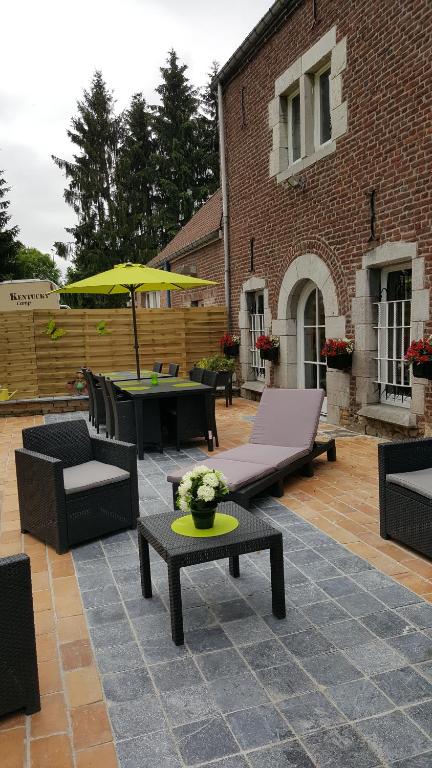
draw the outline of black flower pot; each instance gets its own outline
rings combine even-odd
[[[265,350],[264,349],[260,349],[260,356],[261,360],[267,360],[273,362],[277,362],[279,358],[279,347],[272,347],[272,348]]]
[[[216,508],[192,508],[191,513],[193,520],[195,528],[200,530],[205,529],[209,529],[213,527],[215,518]]]
[[[239,344],[234,344],[230,346],[224,346],[223,349],[224,355],[229,358],[235,358],[239,356]]]
[[[432,360],[427,362],[413,362],[412,371],[413,369],[413,376],[417,378],[423,378],[427,379],[432,380]]]
[[[327,367],[331,369],[342,370],[346,370],[352,368],[352,353],[347,353],[343,354],[340,354],[326,358],[327,362]]]

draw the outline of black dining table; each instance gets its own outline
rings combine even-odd
[[[138,381],[150,379],[151,377],[155,375],[159,378],[170,378],[170,374],[166,373],[159,373],[152,371],[149,369],[141,370],[141,376],[138,380],[136,370],[122,370],[104,372],[100,372],[99,376],[100,375],[110,379],[112,382],[133,380]]]
[[[134,405],[138,458],[142,459],[144,455],[144,444],[150,444],[156,446],[162,451],[163,449],[160,401],[169,399],[176,401],[181,397],[192,396],[204,400],[207,419],[206,440],[209,452],[213,450],[213,440],[210,417],[213,392],[212,388],[206,385],[177,377],[167,377],[159,379],[157,384],[152,384],[149,379],[139,380],[113,380],[114,385],[131,399]],[[147,438],[145,441],[144,424]]]

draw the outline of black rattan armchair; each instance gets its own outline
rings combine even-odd
[[[30,428],[22,431],[24,448],[15,451],[16,467],[21,524],[21,531],[27,532],[54,547],[58,553],[63,553],[76,544],[115,531],[127,528],[135,528],[139,512],[136,449],[135,445],[90,436],[84,420],[76,420]]]
[[[29,715],[41,710],[37,664],[30,565],[30,558],[23,553],[0,559],[0,716],[22,709]]]
[[[378,445],[379,474],[380,532],[383,538],[393,538],[430,557],[432,556],[432,439],[416,439],[402,442],[382,444]]]

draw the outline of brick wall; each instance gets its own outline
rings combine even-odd
[[[183,268],[193,266],[197,268],[196,277],[216,281],[218,285],[183,291],[171,291],[171,307],[190,307],[192,301],[200,301],[199,305],[207,306],[216,305],[221,306],[225,305],[224,292],[224,264],[223,241],[219,240],[174,260],[171,263],[171,270],[177,272],[182,272]],[[162,293],[161,298],[161,307],[166,307],[166,293]]]
[[[355,294],[355,277],[366,251],[388,241],[417,242],[417,256],[426,260],[424,288],[429,289],[432,271],[432,193],[430,160],[432,145],[432,99],[429,74],[432,37],[432,14],[429,0],[395,3],[391,0],[321,0],[318,4],[318,22],[312,26],[312,3],[304,1],[282,27],[258,52],[254,58],[224,89],[224,100],[229,190],[229,219],[233,321],[237,322],[242,284],[249,277],[248,248],[250,239],[254,238],[254,276],[267,279],[271,317],[276,318],[280,287],[285,273],[293,259],[306,253],[316,253],[329,268],[336,288],[340,314],[346,317],[346,333],[352,333],[351,301]],[[348,131],[338,141],[336,152],[303,171],[304,189],[293,189],[269,177],[269,158],[272,147],[272,135],[268,125],[268,104],[274,96],[274,80],[334,25],[337,29],[337,41],[347,37],[347,65],[343,75],[343,100],[348,102]],[[370,214],[367,193],[376,189],[377,241],[370,243]],[[427,418],[432,415],[432,390],[427,386],[425,398]],[[351,413],[355,411],[355,386],[349,385]],[[245,120],[242,119],[242,91]],[[430,321],[425,330],[432,331]]]

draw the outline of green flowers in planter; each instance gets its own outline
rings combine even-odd
[[[222,355],[216,355],[209,357],[200,359],[196,364],[196,367],[208,370],[215,371],[227,371],[232,372],[235,367],[235,360],[232,358],[228,358]]]
[[[55,320],[51,317],[48,322],[45,330],[45,334],[49,336],[51,341],[57,341],[67,333],[63,328],[57,328]]]

